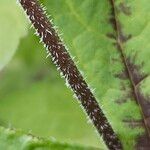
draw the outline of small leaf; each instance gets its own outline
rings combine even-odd
[[[20,38],[21,38],[26,35],[27,31],[28,31],[27,26],[27,22],[25,17],[20,9],[16,4],[16,0],[1,0],[0,5],[0,70],[6,65],[14,54],[16,50],[19,43]]]
[[[57,141],[41,138],[37,137],[30,134],[26,134],[21,131],[17,131],[14,129],[6,129],[2,127],[0,127],[0,149],[3,150],[37,150],[51,150],[49,149],[56,150],[90,150],[96,150],[96,148],[84,147],[75,145],[71,145],[63,143],[55,142]]]

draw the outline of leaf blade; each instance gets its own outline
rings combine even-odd
[[[136,102],[134,97],[132,94],[133,89],[131,83],[124,70],[125,66],[122,62],[121,58],[116,45],[116,32],[110,23],[114,21],[111,17],[112,17],[112,8],[109,1],[104,0],[100,2],[96,1],[88,1],[84,2],[76,1],[65,1],[64,4],[61,0],[56,2],[52,1],[50,2],[46,1],[45,3],[49,11],[53,15],[55,24],[59,26],[60,30],[63,34],[62,36],[70,50],[72,55],[76,56],[76,60],[79,61],[78,66],[84,73],[86,77],[92,88],[96,88],[95,94],[106,113],[114,128],[117,132],[123,142],[126,149],[133,149],[138,141],[137,142],[137,137],[140,137],[143,133],[145,129],[142,125],[140,109]],[[115,1],[115,8],[117,5],[117,10],[122,11],[117,14],[117,17],[123,26],[124,26],[123,31],[125,30],[130,35],[126,37],[121,37],[125,40],[128,40],[122,48],[129,49],[124,52],[127,54],[132,55],[132,46],[136,47],[135,46],[134,42],[132,42],[131,37],[130,32],[136,35],[142,31],[142,27],[144,27],[146,22],[149,15],[147,12],[149,6],[145,7],[144,6],[147,2],[146,0],[137,4],[133,1],[128,1],[124,7],[123,1]],[[141,38],[138,39],[136,46],[141,54],[146,56],[148,58],[149,54],[147,41],[150,39],[148,35],[144,35],[149,38],[145,38],[146,48],[145,52],[139,50],[139,48],[143,46],[141,43]],[[141,125],[137,127],[131,128],[132,121],[139,121]],[[149,63],[144,63],[145,67],[145,72],[149,73]],[[141,22],[139,18],[142,18],[142,13],[146,14],[145,21]],[[127,119],[131,123],[128,125],[123,121]],[[145,33],[150,30],[148,28],[149,24],[147,23]],[[133,12],[130,12],[129,6],[134,7]],[[56,4],[61,3],[61,9]],[[135,28],[137,23],[141,25]],[[135,61],[141,60],[139,55],[138,56],[139,58]],[[149,89],[148,83],[145,88]],[[143,11],[137,15],[139,10]],[[133,14],[133,16],[129,17],[127,15]],[[51,9],[55,7],[55,11]],[[145,95],[149,95],[147,91]]]
[[[88,150],[92,149],[96,150],[98,148],[91,148],[74,145],[69,144],[61,143],[51,140],[38,137],[34,136],[31,134],[26,134],[23,132],[19,130],[11,129],[6,129],[2,127],[0,127],[0,149],[15,150],[49,150],[51,149],[56,150],[67,150],[65,149],[72,150],[83,150],[87,149]]]
[[[26,19],[23,15],[19,7],[15,5],[15,0],[14,1],[10,0],[3,0],[1,1],[0,10],[0,34],[0,70],[6,65],[14,54],[16,50],[20,40],[23,37],[27,34],[27,24],[28,26]]]

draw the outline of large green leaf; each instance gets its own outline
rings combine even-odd
[[[71,145],[63,143],[60,143],[53,140],[45,139],[37,137],[34,136],[30,134],[26,134],[20,131],[17,131],[13,129],[7,129],[0,127],[0,149],[3,150],[96,150],[96,148],[90,148],[74,145],[73,144]]]
[[[0,70],[7,64],[15,52],[19,43],[20,38],[26,35],[27,31],[27,23],[26,19],[21,10],[16,4],[16,0],[1,0],[0,3]]]
[[[58,25],[60,33],[63,33],[62,37],[69,48],[69,50],[73,56],[76,56],[76,61],[79,61],[78,66],[84,73],[86,80],[92,88],[95,88],[95,95],[98,99],[101,106],[102,106],[105,113],[122,142],[125,149],[133,149],[138,143],[138,147],[147,147],[149,142],[148,136],[147,136],[150,126],[148,118],[150,116],[149,111],[150,102],[149,101],[149,92],[150,88],[149,84],[150,62],[149,60],[150,54],[149,50],[150,46],[149,42],[150,38],[150,25],[149,23],[150,13],[148,13],[150,9],[150,5],[148,5],[148,0],[142,0],[137,2],[132,0],[116,0],[114,3],[114,0],[88,0],[84,1],[78,0],[55,0],[47,1],[43,1],[54,19],[55,25]],[[143,144],[143,136],[146,144]],[[144,121],[144,126],[142,125]]]

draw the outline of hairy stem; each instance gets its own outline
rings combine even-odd
[[[19,1],[29,18],[34,27],[37,31],[37,33],[40,37],[42,41],[45,45],[48,51],[51,56],[54,63],[62,74],[66,80],[66,81],[77,97],[87,114],[92,121],[96,128],[98,132],[102,137],[108,148],[112,150],[121,150],[122,148],[121,142],[120,142],[118,138],[104,114],[91,91],[75,64],[67,50],[65,46],[59,37],[56,31],[53,26],[52,22],[47,18],[44,11],[40,5],[37,0],[19,0]]]

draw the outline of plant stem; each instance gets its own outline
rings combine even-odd
[[[75,94],[89,117],[92,121],[96,128],[98,132],[102,137],[108,148],[112,150],[119,150],[123,149],[121,143],[104,114],[94,96],[91,91],[75,64],[65,46],[62,41],[59,37],[56,31],[53,26],[52,22],[47,18],[45,12],[40,5],[37,0],[19,0],[19,1],[29,18],[34,27],[37,31],[37,33],[47,48],[48,51],[52,58],[53,62],[57,67],[62,74],[68,84]]]

